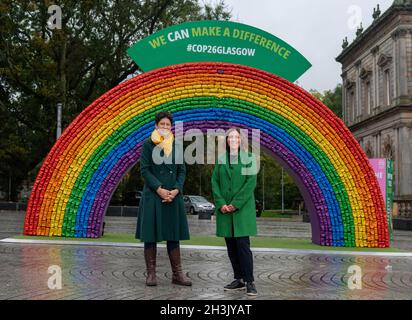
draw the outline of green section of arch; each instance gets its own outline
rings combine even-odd
[[[312,66],[307,59],[290,45],[273,35],[257,28],[243,24],[227,21],[211,21],[206,20],[182,23],[159,31],[143,39],[127,50],[128,54],[142,70],[146,72],[162,67],[191,62],[225,62],[253,67],[275,74],[291,82],[295,81]]]
[[[268,112],[268,110],[256,104],[237,99],[209,97],[202,97],[188,98],[175,100],[162,104],[156,106],[143,112],[127,121],[107,138],[94,152],[89,158],[79,175],[76,181],[69,198],[64,217],[62,232],[62,236],[73,236],[76,222],[76,214],[82,199],[83,193],[91,179],[98,166],[102,161],[123,139],[141,126],[153,121],[155,114],[161,110],[168,110],[173,113],[174,112],[192,109],[206,109],[212,106],[219,106],[230,109],[249,114],[275,125],[284,130],[300,143],[313,157],[324,173],[332,187],[340,208],[342,222],[344,230],[344,240],[346,246],[355,246],[355,239],[351,236],[355,234],[353,217],[348,196],[345,187],[326,154],[302,131],[295,124],[275,113]],[[338,220],[335,224],[339,225]]]

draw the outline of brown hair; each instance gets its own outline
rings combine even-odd
[[[227,154],[229,154],[230,150],[230,147],[228,141],[229,136],[231,132],[236,131],[239,133],[240,142],[239,147],[240,150],[247,151],[247,137],[244,136],[241,131],[238,127],[233,127],[229,129],[226,134],[226,148]],[[229,158],[229,164],[230,162],[230,157],[228,156]]]
[[[171,113],[167,111],[162,111],[158,113],[157,113],[155,117],[155,123],[157,124],[164,118],[168,118],[170,121],[172,125],[173,123],[173,117]]]

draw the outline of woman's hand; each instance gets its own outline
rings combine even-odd
[[[168,191],[168,195],[167,199],[166,199],[161,202],[172,202],[176,196],[179,192],[179,190],[177,189],[172,189],[174,190]]]
[[[178,189],[174,189],[170,191],[169,194],[174,198],[178,195],[179,191]]]
[[[231,212],[229,210],[229,209],[228,205],[223,205],[220,209],[220,210],[223,214]]]
[[[157,192],[162,199],[162,203],[163,202],[169,203],[173,201],[176,196],[179,192],[179,190],[178,189],[174,189],[170,191],[166,189],[159,187],[157,190]]]
[[[227,207],[229,211],[229,212],[233,212],[237,210],[236,206],[235,208],[232,204],[228,205]]]
[[[164,200],[168,199],[170,191],[161,187],[160,187],[156,190],[158,194],[162,199],[163,200]]]

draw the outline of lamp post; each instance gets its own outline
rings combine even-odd
[[[202,172],[203,171],[199,170],[200,176],[200,181],[199,186],[200,192],[199,190],[199,195],[201,195],[202,191],[201,187],[202,189]]]
[[[282,213],[284,213],[284,170],[282,166],[281,177],[281,199]]]
[[[9,186],[8,190],[9,188],[8,196],[8,200],[10,203],[11,199],[11,171],[9,171]]]
[[[265,173],[264,169],[265,167],[263,163],[262,165],[262,211],[266,210],[265,209],[265,180],[264,171]]]
[[[57,104],[57,124],[56,137],[56,141],[61,135],[61,130],[62,112],[62,104],[63,103],[59,102]]]

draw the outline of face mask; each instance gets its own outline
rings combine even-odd
[[[159,134],[165,138],[168,136],[170,131],[167,129],[158,129]]]

